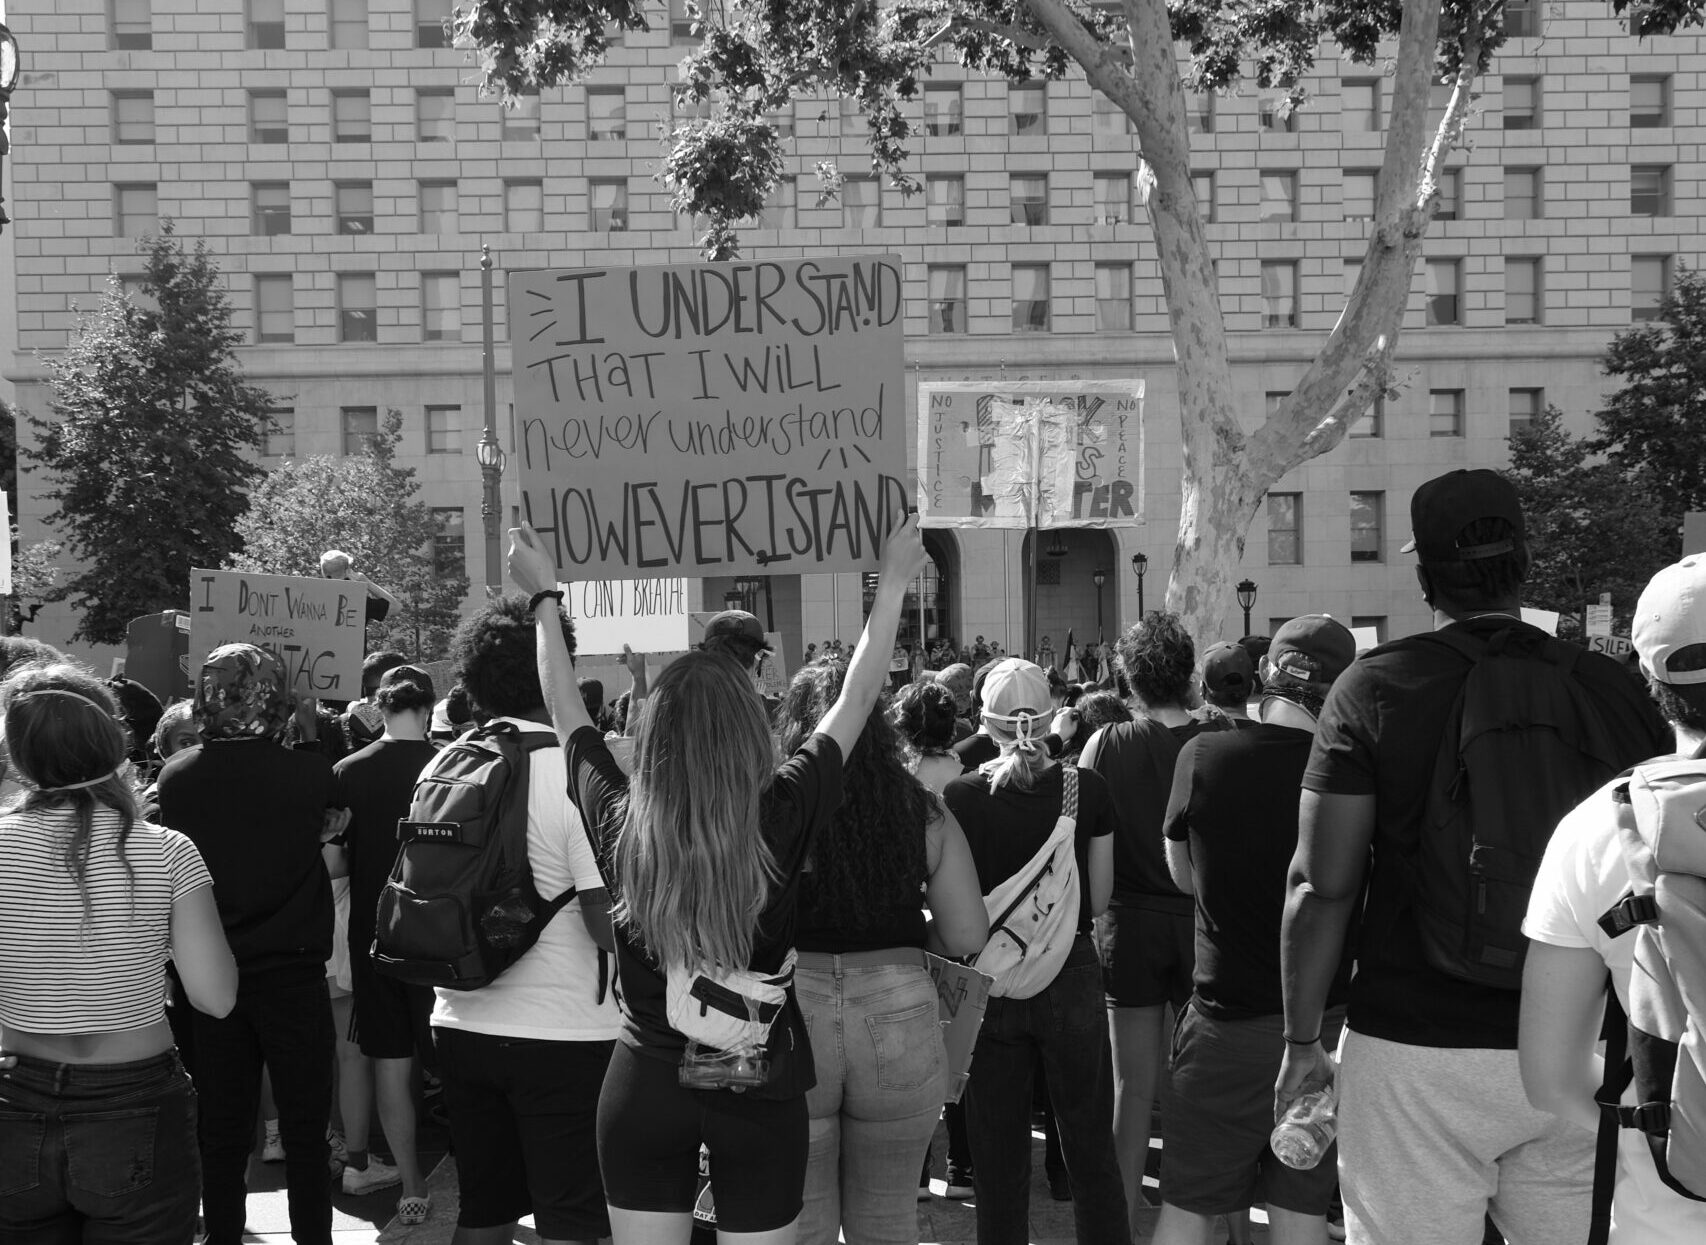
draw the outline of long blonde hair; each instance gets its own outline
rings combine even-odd
[[[997,792],[1003,785],[1010,785],[1020,791],[1029,792],[1055,764],[1049,753],[1044,737],[1046,719],[1037,715],[1025,714],[1012,728],[993,720],[987,712],[983,718],[983,726],[988,735],[1000,747],[1000,756],[981,765],[978,772],[988,777],[991,793]]]
[[[613,916],[635,933],[660,964],[666,967],[745,969],[751,958],[755,929],[779,874],[773,856],[762,835],[760,802],[774,776],[777,755],[763,706],[746,672],[728,656],[695,651],[673,661],[655,682],[636,741],[633,777],[614,857],[620,892]]]

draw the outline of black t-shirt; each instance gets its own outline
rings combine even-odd
[[[778,971],[795,943],[800,874],[816,834],[840,804],[842,793],[842,754],[832,737],[815,733],[777,771],[761,802],[761,829],[781,878],[759,918],[749,969],[763,974]],[[571,736],[566,746],[570,796],[581,814],[602,875],[614,902],[622,898],[613,853],[623,823],[629,782],[595,728],[583,727]],[[617,960],[624,1024],[622,1040],[640,1055],[679,1065],[686,1039],[667,1023],[666,980],[655,961],[627,927],[617,925]],[[788,1026],[787,1034],[773,1034],[771,1042],[792,1041],[793,1057],[780,1062],[770,1084],[746,1092],[754,1098],[785,1099],[803,1094],[815,1084],[815,1071],[804,1021],[790,985],[787,1005],[775,1024]]]
[[[1309,731],[1253,722],[1245,729],[1210,731],[1187,741],[1178,756],[1165,821],[1165,837],[1189,844],[1195,894],[1195,942],[1194,993],[1198,1007],[1212,1017],[1229,1020],[1282,1013],[1280,934],[1288,869],[1296,847],[1300,781],[1310,754],[1312,735]],[[1329,1007],[1343,1004],[1349,981],[1351,957],[1346,954],[1329,996]]]
[[[1370,898],[1349,999],[1348,1023],[1360,1033],[1400,1043],[1445,1048],[1516,1049],[1519,993],[1469,983],[1442,973],[1427,963],[1415,921],[1401,899],[1403,862],[1418,840],[1432,774],[1451,710],[1471,667],[1465,657],[1419,635],[1382,645],[1360,659],[1336,682],[1326,702],[1302,787],[1326,794],[1373,795],[1376,799]],[[1617,763],[1626,766],[1673,749],[1672,738],[1640,686],[1609,657],[1584,651],[1575,662],[1574,676],[1601,709],[1609,736],[1627,749]],[[1507,617],[1486,617],[1453,625],[1480,637],[1506,627],[1533,634],[1537,630]]]
[[[347,931],[351,957],[369,956],[375,932],[376,905],[395,862],[398,848],[397,821],[407,816],[417,778],[438,751],[429,741],[381,739],[338,762],[334,769],[352,815],[345,837],[349,860],[350,913]]]
[[[1000,747],[993,738],[979,730],[954,744],[951,750],[966,770],[970,771],[1000,756]],[[1064,744],[1060,736],[1050,733],[1042,739],[1051,757],[1059,758],[1063,750]]]
[[[212,877],[217,907],[234,957],[246,980],[268,973],[294,980],[321,976],[333,949],[332,888],[320,852],[325,810],[345,805],[330,763],[316,754],[292,750],[266,740],[215,741],[174,754],[163,767],[158,782],[161,821],[194,841]]]
[[[989,776],[972,771],[949,783],[942,795],[963,829],[976,866],[981,891],[987,895],[1024,867],[1053,833],[1060,814],[1063,792],[1063,767],[1052,766],[1030,791],[1020,791],[1009,783],[992,793]],[[1079,803],[1074,844],[1080,882],[1079,933],[1088,933],[1092,923],[1088,858],[1089,839],[1108,835],[1113,831],[1112,809],[1106,785],[1095,773],[1079,770]]]
[[[1196,719],[1170,729],[1153,719],[1141,717],[1129,722],[1111,724],[1098,732],[1094,749],[1087,745],[1088,766],[1108,783],[1116,823],[1113,903],[1187,915],[1192,911],[1192,900],[1174,885],[1166,865],[1161,833],[1173,780],[1174,765],[1180,748],[1208,726]]]

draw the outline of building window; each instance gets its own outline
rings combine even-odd
[[[964,225],[965,184],[963,176],[929,176],[926,182],[926,223],[934,226],[955,227]]]
[[[1539,35],[1539,15],[1538,0],[1507,0],[1504,11],[1505,32],[1508,37],[1535,37]]]
[[[1353,562],[1383,562],[1383,522],[1384,494],[1380,492],[1352,492],[1350,496],[1350,557]]]
[[[1208,134],[1215,132],[1216,124],[1215,96],[1208,92],[1193,94],[1187,99],[1188,115],[1187,120],[1189,133]]]
[[[334,189],[334,197],[338,234],[366,235],[374,233],[373,195],[371,182],[338,183]]]
[[[1352,615],[1351,620],[1351,627],[1352,631],[1373,632],[1375,647],[1385,642],[1388,623],[1387,616],[1360,616]]]
[[[453,142],[455,138],[455,98],[453,90],[417,90],[416,101],[417,141],[421,143]]]
[[[504,142],[539,142],[541,137],[540,114],[540,96],[537,91],[517,96],[514,108],[501,107],[501,127],[500,139]]]
[[[331,0],[329,46],[334,50],[363,49],[369,47],[369,0]]]
[[[247,0],[246,46],[251,49],[281,49],[285,48],[284,0]]]
[[[126,237],[140,237],[152,232],[157,224],[158,216],[157,186],[153,184],[130,184],[114,186],[115,236]]]
[[[1506,323],[1510,325],[1532,325],[1542,323],[1541,259],[1537,258],[1506,258],[1505,263],[1505,285]]]
[[[1531,427],[1544,409],[1544,390],[1535,388],[1513,388],[1508,391],[1509,435],[1513,436]]]
[[[1669,297],[1671,286],[1671,258],[1667,256],[1631,256],[1631,318],[1633,322],[1656,320],[1661,317],[1661,303]]]
[[[429,405],[425,407],[426,425],[426,450],[428,454],[456,454],[462,452],[462,409],[460,405]]]
[[[444,48],[451,45],[451,39],[446,27],[454,6],[453,0],[415,0],[416,47],[428,49]]]
[[[1012,330],[1017,333],[1038,332],[1049,332],[1051,327],[1050,288],[1050,274],[1048,265],[1014,264],[1012,268]]]
[[[1365,220],[1373,218],[1377,172],[1365,170],[1346,170],[1343,175],[1342,200],[1342,213],[1347,220]]]
[[[155,105],[152,91],[114,91],[111,97],[111,126],[114,142],[120,145],[146,145],[155,143]]]
[[[1512,220],[1538,219],[1542,214],[1542,174],[1539,168],[1522,168],[1504,170],[1504,192],[1505,218]]]
[[[265,457],[274,458],[294,457],[296,450],[296,421],[294,407],[279,407],[268,410],[269,421],[262,452]]]
[[[1197,203],[1199,216],[1204,223],[1214,223],[1217,218],[1216,183],[1216,174],[1210,171],[1192,173],[1192,191]]]
[[[588,188],[590,217],[589,228],[596,233],[609,233],[626,231],[628,227],[628,189],[626,180],[604,180],[596,179],[589,182]]]
[[[840,194],[842,209],[843,227],[864,229],[880,227],[881,222],[881,207],[882,201],[880,180],[873,177],[849,177],[844,180]]]
[[[1258,102],[1258,115],[1260,128],[1269,131],[1291,133],[1297,131],[1297,116],[1286,91],[1278,88],[1261,92]]]
[[[1042,83],[1028,83],[1009,87],[1010,133],[1016,136],[1041,136],[1047,133],[1048,125],[1047,98],[1047,86]]]
[[[332,93],[333,142],[370,142],[372,137],[371,124],[371,100],[368,90],[339,90]]]
[[[1460,389],[1430,390],[1429,435],[1433,438],[1454,438],[1464,436],[1464,391]]]
[[[1010,180],[1010,218],[1013,224],[1029,226],[1042,226],[1048,224],[1048,179],[1046,175],[1011,175]]]
[[[698,22],[689,12],[689,0],[669,0],[668,5],[670,38],[672,43],[689,43],[695,41]]]
[[[963,88],[957,84],[932,84],[926,86],[924,98],[924,122],[926,135],[933,137],[957,136],[963,134]]]
[[[1354,438],[1378,438],[1383,435],[1385,408],[1385,395],[1380,393],[1363,413],[1352,425],[1347,435]]]
[[[421,277],[423,341],[461,341],[461,299],[460,276],[456,273],[423,273]]]
[[[1670,215],[1670,168],[1666,166],[1631,166],[1630,214],[1634,216],[1658,217]]]
[[[625,93],[621,87],[589,89],[587,93],[587,136],[590,141],[605,141],[624,140],[626,136],[626,116]]]
[[[1460,324],[1459,263],[1455,260],[1427,260],[1425,264],[1427,285],[1426,296],[1426,325],[1431,326],[1448,326]]]
[[[337,303],[340,342],[353,343],[369,343],[377,341],[377,297],[376,280],[373,274],[344,273],[337,276]]]
[[[1131,132],[1130,120],[1123,110],[1101,91],[1092,89],[1092,129],[1094,133],[1108,135],[1125,135]]]
[[[1435,219],[1442,221],[1456,221],[1460,215],[1462,174],[1460,169],[1449,169],[1440,171],[1436,183],[1436,192],[1437,198]]]
[[[342,443],[341,449],[343,456],[356,456],[369,452],[379,439],[378,410],[372,406],[340,407]]]
[[[253,288],[255,309],[255,340],[259,343],[294,342],[293,278],[290,274],[255,275]]]
[[[1377,132],[1384,128],[1382,106],[1382,82],[1378,79],[1356,79],[1343,82],[1341,92],[1341,129],[1346,132]]]
[[[1540,85],[1538,79],[1523,77],[1505,77],[1503,83],[1503,129],[1508,130],[1530,130],[1539,128],[1540,118]]]
[[[420,182],[419,187],[419,232],[423,234],[455,234],[459,232],[458,213],[458,188],[456,182]]]
[[[792,227],[797,221],[797,184],[792,178],[783,178],[777,184],[756,221],[757,228],[776,230]]]
[[[1261,196],[1259,218],[1263,223],[1291,223],[1297,219],[1296,199],[1297,177],[1296,172],[1263,172],[1260,176]]]
[[[460,508],[434,508],[430,510],[434,526],[432,557],[435,573],[439,578],[452,579],[466,575],[464,510]]]
[[[111,12],[112,16],[112,46],[119,50],[148,50],[152,48],[152,25],[151,0],[113,0]]]
[[[1133,329],[1132,274],[1129,264],[1096,264],[1095,273],[1097,332],[1129,332]]]
[[[1128,174],[1122,173],[1095,173],[1093,184],[1093,223],[1106,225],[1128,223],[1131,219],[1131,180]]]
[[[287,94],[282,90],[258,90],[249,92],[250,141],[259,144],[283,144],[289,141]]]
[[[1260,268],[1263,327],[1267,329],[1297,327],[1296,264],[1291,262],[1263,262]]]
[[[288,183],[255,183],[252,187],[253,208],[252,215],[252,233],[256,236],[272,236],[287,235],[292,232],[291,203],[290,187]]]
[[[1270,492],[1267,496],[1268,545],[1268,565],[1301,565],[1301,493],[1284,493]]]
[[[792,107],[785,107],[765,114],[775,128],[778,139],[793,139],[796,134],[796,119]]]
[[[1630,81],[1630,127],[1635,128],[1656,128],[1670,125],[1670,78],[1665,75],[1632,75]]]
[[[505,230],[512,233],[543,232],[543,192],[542,183],[537,181],[512,181],[505,183],[504,192]]]
[[[966,270],[963,266],[932,266],[927,269],[928,301],[928,332],[932,335],[950,335],[963,334],[968,331],[967,321]]]

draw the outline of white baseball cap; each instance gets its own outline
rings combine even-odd
[[[1021,738],[1042,735],[1044,731],[1034,731],[1034,722],[1045,718],[1051,712],[1052,702],[1047,677],[1038,665],[1020,658],[1006,658],[994,665],[989,671],[982,685],[982,716]]]
[[[1674,685],[1706,684],[1706,669],[1670,670],[1668,662],[1683,649],[1706,645],[1706,556],[1692,555],[1659,571],[1642,591],[1635,612],[1631,637],[1644,673],[1656,681]]]

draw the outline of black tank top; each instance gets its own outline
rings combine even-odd
[[[803,873],[795,944],[798,951],[837,954],[902,947],[923,947],[925,941],[924,886],[927,878],[919,878],[904,886],[897,884],[892,894],[863,896],[859,906],[863,917],[857,924],[835,920],[814,882],[812,873]]]

